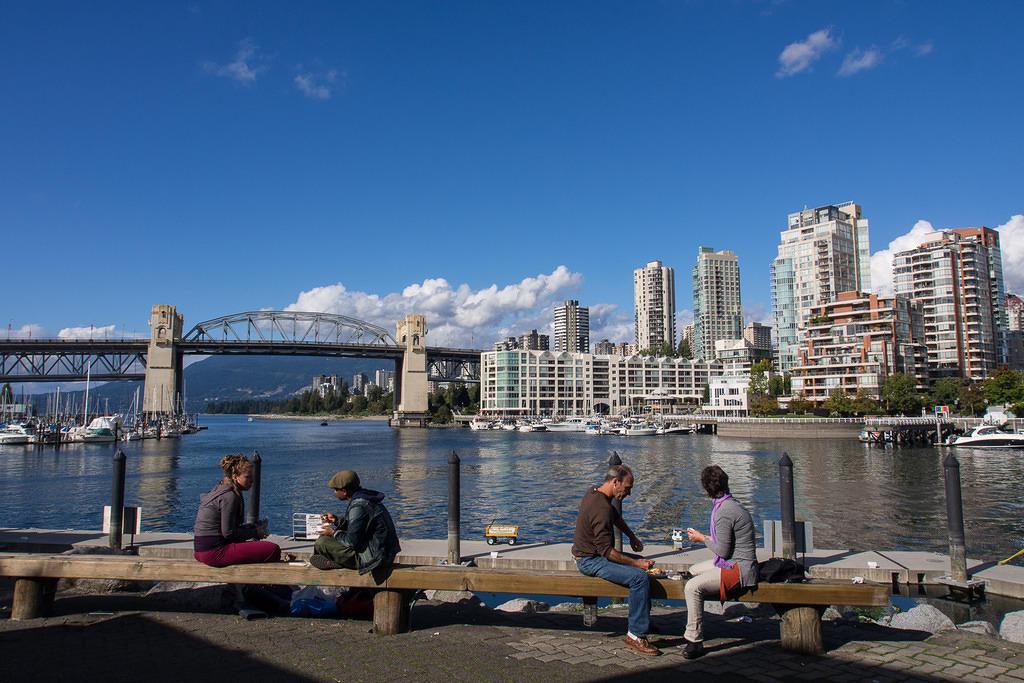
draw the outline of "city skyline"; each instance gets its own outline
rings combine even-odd
[[[8,293],[4,307],[11,336],[145,335],[152,304],[175,304],[187,329],[204,319],[257,309],[322,310],[392,326],[408,312],[426,314],[432,345],[488,347],[498,339],[551,328],[553,307],[570,298],[590,308],[591,339],[634,340],[630,273],[653,260],[686,273],[701,243],[736,252],[741,266],[744,320],[773,325],[768,272],[789,213],[854,199],[871,220],[871,289],[891,295],[891,258],[934,230],[987,226],[1000,232],[1007,292],[1024,292],[1024,214],[1018,116],[1023,95],[1011,79],[1023,66],[1014,31],[1024,9],[1014,3],[924,5],[876,2],[848,6],[750,1],[725,5],[451,4],[436,9],[402,2],[384,7],[313,5],[299,13],[269,4],[137,6],[129,3],[90,8],[71,3],[10,7],[3,30],[5,163],[0,164],[0,220],[6,236]],[[689,297],[677,289],[677,331],[691,319]]]

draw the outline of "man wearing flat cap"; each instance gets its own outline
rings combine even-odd
[[[329,480],[328,485],[339,499],[348,501],[348,508],[343,516],[327,513],[322,516],[324,523],[319,539],[314,543],[314,554],[309,563],[320,569],[350,568],[358,570],[359,574],[364,574],[378,568],[390,566],[400,549],[396,528],[388,511],[382,503],[385,494],[378,491],[362,488],[357,473],[351,470],[341,470]]]

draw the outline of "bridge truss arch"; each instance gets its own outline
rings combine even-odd
[[[365,346],[396,346],[397,342],[391,333],[379,326],[347,316],[315,312],[283,311],[255,311],[233,314],[198,323],[181,340],[185,342],[210,343],[233,342],[276,342],[294,344],[351,344]]]

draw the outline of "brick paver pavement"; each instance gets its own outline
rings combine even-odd
[[[825,624],[827,654],[817,658],[784,652],[778,645],[778,619],[759,617],[748,623],[707,615],[708,654],[691,662],[682,658],[684,613],[656,607],[653,622],[662,633],[651,637],[665,654],[655,658],[635,654],[624,646],[625,608],[604,609],[594,629],[584,628],[579,613],[510,614],[464,604],[417,603],[413,612],[414,629],[410,633],[387,637],[372,635],[369,622],[286,618],[246,621],[232,614],[196,613],[163,607],[160,611],[138,611],[152,605],[130,596],[82,597],[58,600],[56,617],[18,622],[0,618],[0,660],[4,681],[184,681],[195,679],[301,681],[372,681],[413,679],[421,681],[618,681],[662,679],[726,680],[941,681],[1024,681],[1024,646],[960,630],[932,636],[846,621]]]

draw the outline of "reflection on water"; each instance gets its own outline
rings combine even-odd
[[[285,420],[247,422],[240,416],[211,416],[202,420],[210,429],[178,440],[132,442],[122,445],[127,458],[126,502],[142,506],[144,530],[190,531],[199,497],[220,479],[219,459],[226,453],[259,451],[264,459],[261,515],[269,517],[274,532],[287,532],[292,513],[337,510],[339,503],[325,484],[333,472],[346,468],[358,470],[365,486],[382,490],[403,536],[443,538],[446,534],[448,456],[455,449],[461,460],[463,538],[482,538],[483,526],[495,520],[521,524],[522,541],[570,541],[579,500],[587,486],[600,481],[613,450],[636,471],[636,485],[624,507],[627,519],[646,541],[666,542],[673,526],[706,528],[711,505],[699,486],[700,469],[715,462],[728,471],[733,494],[750,508],[757,522],[779,518],[778,460],[784,450],[793,458],[797,519],[813,521],[815,545],[822,548],[944,550],[947,544],[942,459],[946,453],[930,449],[886,449],[864,446],[853,440],[777,440],[727,439],[706,435],[616,438],[560,433],[477,432],[462,429],[396,431],[379,422],[320,424]],[[110,501],[112,447],[82,444],[53,449],[0,447],[0,527],[99,528],[102,506]],[[1003,559],[1020,548],[1024,537],[1021,497],[1024,453],[959,451],[968,548],[972,558]]]

